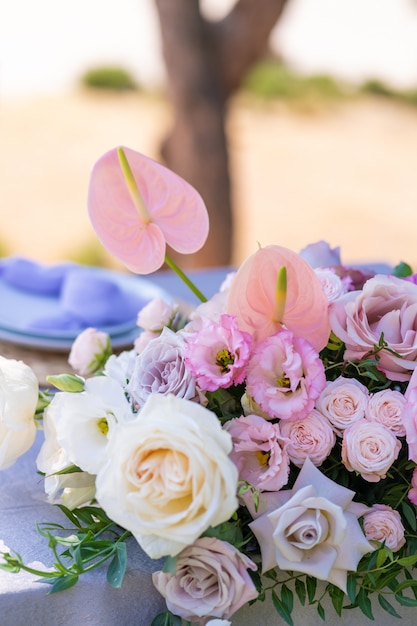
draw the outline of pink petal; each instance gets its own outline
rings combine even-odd
[[[320,283],[312,268],[297,254],[283,247],[271,245],[260,249],[244,262],[236,274],[229,293],[227,313],[237,316],[240,330],[249,332],[258,343],[277,332],[282,326],[273,319],[276,282],[279,269],[285,265],[287,272],[287,290],[285,310],[282,323],[297,336],[306,338],[318,352],[326,345],[330,334],[330,327],[328,313],[328,303]]]
[[[91,222],[99,238],[105,247],[125,264],[131,270],[140,273],[149,273],[156,270],[163,264],[165,253],[165,242],[180,253],[192,253],[201,248],[207,238],[209,225],[207,210],[201,197],[191,185],[165,167],[145,156],[128,148],[123,149],[152,222],[146,225],[136,209],[128,190],[115,148],[105,154],[96,162],[91,175],[88,196],[88,205]]]

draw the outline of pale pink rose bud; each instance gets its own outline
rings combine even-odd
[[[156,298],[143,307],[137,316],[137,325],[144,329],[145,331],[158,332],[162,331],[163,327],[170,325],[179,307],[166,302],[160,298]]]
[[[72,345],[68,359],[68,363],[76,372],[82,376],[90,375],[101,370],[104,366],[111,353],[111,349],[110,338],[108,334],[90,327],[81,332],[76,338]]]
[[[386,477],[386,473],[397,458],[401,447],[401,443],[390,430],[383,425],[377,422],[372,422],[364,419],[354,423],[344,431],[342,445],[342,461],[348,470],[357,472],[361,475],[363,479],[369,482],[376,482]]]
[[[145,329],[134,341],[134,349],[137,354],[140,354],[146,348],[150,341],[160,336],[159,332],[146,331]]]
[[[336,442],[336,437],[328,420],[318,411],[313,409],[307,417],[297,421],[280,421],[281,435],[289,439],[286,448],[289,458],[296,466],[301,467],[304,463],[305,459],[309,458],[315,466],[320,466],[329,455]]]
[[[386,505],[378,504],[374,504],[369,512],[364,515],[364,523],[363,527],[366,538],[371,541],[385,542],[385,545],[394,552],[399,550],[405,544],[404,529],[399,512]]]
[[[393,432],[397,437],[406,436],[406,431],[402,419],[402,412],[406,402],[404,395],[398,391],[390,389],[385,389],[370,396],[365,414],[368,420],[379,422],[383,424]]]
[[[355,379],[340,377],[335,380],[327,383],[325,388],[321,393],[314,407],[328,419],[337,435],[342,436],[344,430],[356,421],[364,418],[368,400],[369,392],[365,386]]]
[[[348,291],[346,283],[338,276],[333,268],[316,268],[315,272],[320,282],[326,297],[329,302],[333,302]]]

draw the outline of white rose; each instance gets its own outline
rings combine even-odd
[[[90,375],[102,369],[111,352],[110,338],[108,334],[90,327],[81,332],[76,338],[72,345],[68,359],[68,363],[76,372],[82,376]]]
[[[337,435],[342,436],[344,430],[354,422],[364,418],[369,396],[368,389],[361,383],[355,379],[340,376],[335,380],[327,383],[325,388],[321,393],[316,403],[316,409],[328,419]]]
[[[165,396],[156,394],[150,396],[133,422],[120,425],[109,438],[108,461],[99,471],[96,482],[98,503],[115,522],[131,531],[147,554],[152,558],[178,554],[184,548],[195,541],[209,526],[215,526],[229,519],[238,506],[236,494],[238,476],[236,467],[228,456],[232,448],[231,436],[222,429],[220,423],[214,414],[200,405],[171,395]]]
[[[35,414],[39,393],[38,381],[35,374],[31,368],[21,361],[0,357],[0,469],[4,469],[10,466],[33,445],[36,434]]]
[[[95,474],[107,460],[107,445],[110,432],[118,424],[134,417],[129,403],[122,387],[113,379],[102,375],[88,379],[85,383],[84,391],[78,393],[68,392],[60,392],[55,395],[48,409],[53,418],[57,440],[67,454],[71,462],[90,474]]]

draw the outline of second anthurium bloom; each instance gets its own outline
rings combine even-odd
[[[104,154],[95,164],[91,174],[88,195],[88,209],[92,224],[102,244],[131,271],[141,274],[147,274],[158,270],[165,261],[166,243],[179,253],[189,254],[195,252],[203,246],[208,236],[209,224],[207,209],[200,195],[190,184],[164,166],[141,154],[128,148],[115,148]]]

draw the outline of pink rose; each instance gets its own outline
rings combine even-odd
[[[204,321],[200,330],[186,335],[185,352],[185,362],[188,369],[195,378],[200,388],[204,390],[213,391],[219,388],[225,388],[242,383],[245,376],[245,368],[250,356],[252,338],[248,333],[240,331],[235,317],[224,314],[220,316],[218,323],[208,320]]]
[[[379,353],[380,360],[377,367],[391,380],[408,381],[417,363],[417,334],[415,330],[417,326],[417,285],[393,276],[377,275],[366,282],[361,292],[351,292],[330,305],[329,312],[332,331],[346,344],[345,360],[357,361],[379,344],[382,335],[390,350],[383,349]]]
[[[201,618],[211,616],[220,618],[224,617],[228,618],[232,615],[241,607],[258,596],[256,589],[247,570],[251,569],[256,572],[257,567],[251,560],[229,543],[211,537],[203,537],[198,539],[191,545],[185,548],[178,556],[175,573],[155,572],[152,576],[154,585],[166,600],[167,607],[172,613],[192,622],[197,621]]]
[[[103,368],[111,353],[110,337],[107,333],[99,331],[90,327],[81,332],[73,342],[68,359],[68,363],[76,372],[82,376],[91,375]]]
[[[335,268],[316,268],[315,273],[319,280],[328,302],[333,302],[347,292],[349,284],[347,281],[343,281],[336,273]]]
[[[289,438],[289,442],[286,448],[290,459],[296,466],[301,467],[308,456],[315,466],[320,466],[330,453],[336,442],[336,437],[328,420],[320,413],[314,409],[305,418],[295,421],[282,421],[280,424],[282,436]]]
[[[369,420],[379,422],[383,424],[393,432],[397,437],[405,436],[406,432],[403,424],[402,417],[403,409],[406,403],[406,399],[402,393],[398,391],[390,389],[386,389],[375,393],[370,396],[366,410],[366,416]]]
[[[385,478],[387,472],[393,463],[397,458],[401,447],[401,443],[390,430],[380,423],[368,421],[364,419],[354,423],[344,431],[342,445],[342,461],[348,470],[360,473],[363,479],[369,482],[378,482],[381,478]]]
[[[417,506],[417,467],[415,467],[413,471],[413,473],[411,481],[411,487],[408,493],[408,497],[411,502]]]
[[[351,378],[345,378],[340,376],[335,380],[327,383],[325,388],[320,395],[316,403],[316,409],[328,419],[337,435],[342,436],[344,429],[348,427],[353,423],[364,418],[369,392],[365,386],[355,379]]]
[[[404,529],[400,515],[397,511],[386,505],[378,504],[374,504],[369,512],[364,515],[364,523],[363,527],[366,538],[371,541],[385,542],[385,545],[394,552],[399,550],[405,544]]]
[[[324,367],[317,352],[307,341],[300,337],[295,337],[290,330],[282,330],[256,346],[247,368],[246,389],[263,410],[272,418],[289,419],[301,419],[309,414],[326,383]]]
[[[406,439],[408,446],[408,455],[410,459],[417,463],[417,370],[415,370],[411,378],[405,393],[406,403],[403,410],[402,417],[403,422],[406,432]]]
[[[257,489],[262,490],[277,491],[287,484],[289,472],[289,459],[286,450],[286,441],[281,435],[279,425],[268,422],[260,416],[252,414],[231,420],[225,427],[231,436],[233,443],[233,449],[229,456],[238,469],[240,478],[247,481]]]

